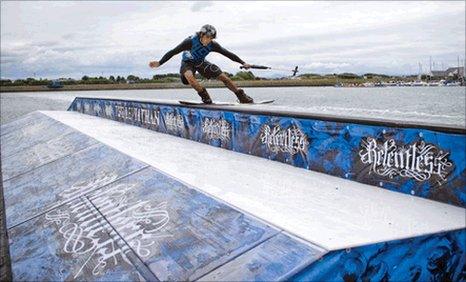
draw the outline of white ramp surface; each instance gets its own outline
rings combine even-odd
[[[466,209],[351,181],[261,158],[243,154],[113,121],[74,112],[43,112],[43,113],[128,155],[148,164],[177,179],[197,189],[293,234],[328,250],[340,249],[464,228],[466,227]]]

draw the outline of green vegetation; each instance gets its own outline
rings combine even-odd
[[[3,86],[17,86],[30,85],[28,86],[37,85],[46,85],[50,83],[50,80],[44,79],[37,80],[33,78],[29,78],[25,79],[18,79],[13,81],[9,79],[4,79],[0,80],[0,85]]]
[[[126,78],[122,76],[116,76],[116,77],[112,75],[107,78],[102,76],[96,77],[92,77],[85,75],[80,80],[76,80],[71,78],[62,78],[58,79],[62,85],[105,84],[123,84],[130,83],[128,84],[139,83],[164,83],[177,82],[181,79],[179,74],[168,73],[170,74],[154,75],[151,79],[147,78],[141,78],[137,76],[133,75],[128,75]],[[42,79],[28,78],[26,79],[19,79],[15,80],[5,79],[0,80],[0,86],[45,86],[50,84],[55,80],[47,79]]]
[[[237,72],[236,75],[232,76],[231,79],[236,81],[243,80],[255,80],[256,78],[254,74],[250,71],[239,71],[241,72]]]
[[[159,74],[155,75],[151,78],[143,78],[133,75],[128,75],[126,78],[122,76],[116,76],[103,77],[101,76],[97,77],[83,76],[80,80],[76,80],[69,78],[60,78],[59,80],[62,85],[70,85],[93,84],[120,84],[159,83],[174,83],[180,81],[180,74],[174,73],[170,73],[166,74]],[[48,79],[39,79],[30,78],[26,79],[19,79],[14,81],[7,79],[0,81],[0,86],[23,86],[44,85],[48,85],[53,81]],[[259,80],[264,78],[257,77],[250,71],[240,71],[234,75],[230,73],[225,73],[233,79],[231,80],[240,81]],[[196,78],[203,79],[199,73],[196,73]]]
[[[167,74],[159,74],[155,75],[151,78],[142,78],[131,74],[126,77],[120,76],[113,76],[105,77],[101,76],[97,77],[93,77],[85,75],[81,79],[77,80],[69,78],[61,78],[57,80],[63,85],[86,85],[109,84],[148,84],[155,83],[159,84],[170,83],[180,83],[180,74],[176,73],[169,73]],[[313,73],[304,73],[292,79],[307,80],[310,85],[333,85],[336,83],[354,83],[375,82],[394,80],[404,80],[400,77],[392,77],[381,74],[368,73],[361,76],[353,73],[329,74],[324,75]],[[13,81],[8,79],[0,80],[0,86],[45,86],[51,84],[53,80],[47,79],[42,79],[28,78],[26,79],[18,79]],[[257,77],[250,71],[240,71],[235,74],[225,73],[235,81],[265,81],[284,80],[291,79],[290,77],[271,79]],[[204,80],[197,72],[196,78]]]
[[[5,92],[38,91],[49,90],[48,86],[52,86],[51,88],[66,90],[101,90],[124,89],[153,89],[184,88],[189,86],[183,85],[180,80],[180,74],[176,73],[169,73],[167,74],[157,74],[152,76],[152,78],[141,78],[135,75],[122,76],[96,77],[84,76],[78,80],[67,78],[60,78],[59,80],[41,79],[30,78],[13,80],[6,79],[0,80],[0,91]],[[239,87],[276,87],[299,86],[338,86],[357,87],[369,83],[375,84],[385,82],[404,81],[404,82],[417,80],[415,75],[403,77],[397,76],[390,76],[382,74],[368,73],[362,75],[358,75],[353,73],[327,74],[305,73],[299,75],[295,77],[267,78],[257,77],[250,71],[240,71],[235,74],[226,73],[231,79],[235,81]],[[207,80],[203,78],[197,72],[196,77],[207,87],[224,87],[222,82],[215,80]],[[426,76],[422,78],[428,80]]]

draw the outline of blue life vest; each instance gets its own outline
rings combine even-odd
[[[191,37],[192,45],[191,50],[189,51],[184,51],[182,55],[182,61],[191,61],[200,62],[204,60],[207,55],[211,52],[212,48],[212,42],[207,45],[208,46],[203,46],[198,35],[197,34]]]

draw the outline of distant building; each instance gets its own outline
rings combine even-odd
[[[457,75],[460,77],[464,77],[464,67],[451,67],[444,71],[431,71],[429,74],[429,76],[433,77],[444,78],[452,77],[456,75]]]
[[[428,74],[432,77],[442,77],[442,78],[446,76],[447,76],[446,73],[446,71],[432,71]]]
[[[449,68],[445,71],[447,75],[451,77],[451,76],[458,75],[460,77],[464,77],[464,67],[452,67],[454,68]]]

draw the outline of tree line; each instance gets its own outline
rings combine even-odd
[[[180,81],[180,73],[168,73],[166,74],[157,74],[152,76],[152,78],[142,78],[132,74],[125,77],[118,75],[119,76],[110,75],[109,77],[97,76],[96,77],[85,75],[80,79],[64,78],[57,79],[62,85],[85,84],[109,84],[132,83],[175,83]],[[297,76],[304,79],[313,79],[318,78],[323,79],[327,78],[350,79],[375,79],[373,78],[384,79],[391,77],[383,74],[367,73],[362,75],[358,75],[353,73],[327,74],[305,73]],[[0,86],[23,86],[44,85],[48,85],[57,80],[38,78],[40,79],[30,78],[24,79],[15,79],[17,80],[4,79],[0,80]],[[250,71],[240,71],[235,74],[225,72],[231,79],[237,81],[260,80],[270,80],[266,78],[256,76]],[[202,76],[196,72],[196,78],[203,80]],[[282,77],[287,79],[288,76]]]
[[[108,84],[131,83],[165,83],[180,82],[180,74],[176,73],[168,73],[166,74],[157,74],[152,76],[152,78],[142,78],[135,75],[129,75],[126,77],[118,75],[119,76],[110,75],[109,77],[97,76],[96,77],[85,75],[80,79],[65,78],[55,79],[40,78],[38,79],[30,77],[31,78],[13,80],[9,79],[0,79],[0,86],[23,86],[44,85],[48,85],[57,80],[63,85],[84,84]],[[230,73],[225,73],[234,80],[252,80],[265,79],[257,77],[251,72],[240,71],[234,75]],[[195,76],[199,79],[204,79],[197,72]]]

